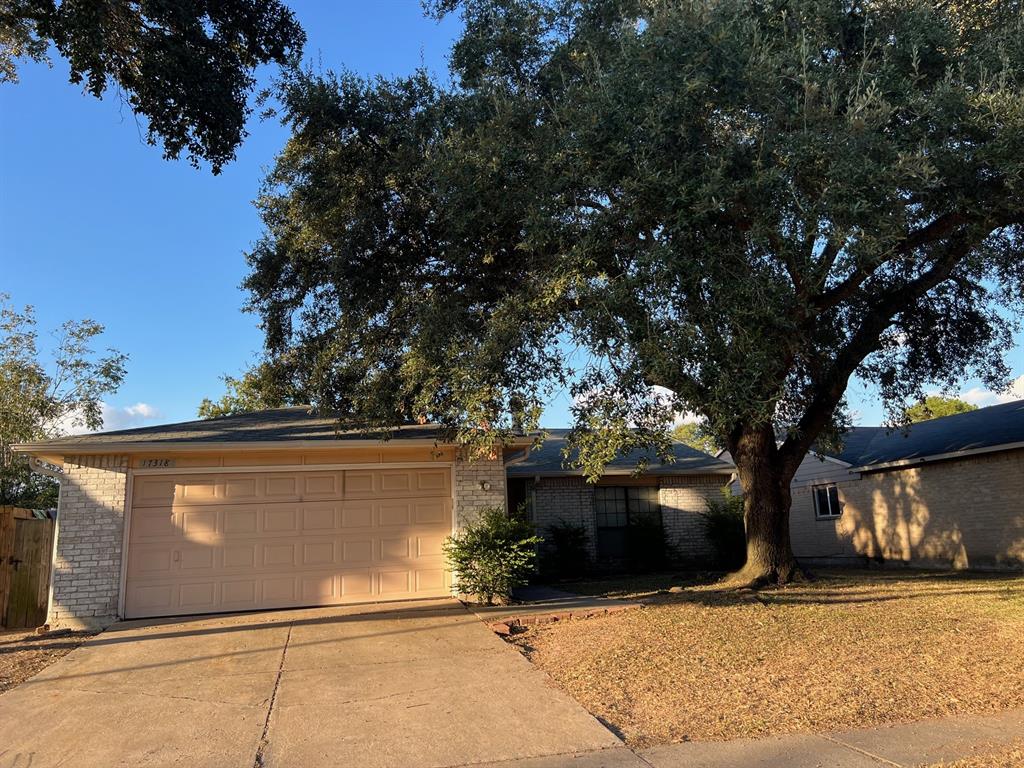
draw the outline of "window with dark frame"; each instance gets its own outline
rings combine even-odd
[[[625,557],[627,545],[626,532],[630,526],[647,525],[662,525],[662,519],[658,488],[654,486],[599,486],[594,488],[594,505],[598,553],[602,557],[615,559]]]
[[[841,506],[838,497],[838,492],[836,484],[830,484],[826,485],[812,486],[816,519],[834,519],[840,517],[841,513]]]

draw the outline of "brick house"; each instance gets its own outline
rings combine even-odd
[[[621,564],[631,529],[642,524],[660,526],[675,558],[682,561],[707,561],[713,554],[704,532],[700,514],[707,509],[707,500],[718,496],[734,474],[732,465],[677,442],[673,446],[674,462],[663,463],[652,453],[637,451],[614,460],[596,483],[587,482],[580,471],[566,468],[565,455],[567,429],[553,429],[540,448],[509,462],[507,469],[509,506],[514,509],[524,504],[530,518],[542,537],[552,524],[565,523],[585,530],[590,559],[598,566]],[[646,469],[638,475],[636,469],[643,458],[647,461]]]
[[[454,588],[441,549],[444,539],[485,506],[505,506],[505,460],[528,446],[528,440],[495,449],[491,456],[470,462],[431,425],[402,426],[386,441],[339,430],[335,419],[300,406],[184,423],[71,437],[14,447],[62,470],[49,617],[50,626],[101,626],[118,619],[448,596]]]
[[[841,450],[810,453],[793,477],[790,527],[794,553],[803,561],[833,564],[862,564],[874,562],[931,567],[974,568],[1024,568],[1024,401],[1017,401],[910,425],[906,431],[875,427],[853,427],[846,435]]]

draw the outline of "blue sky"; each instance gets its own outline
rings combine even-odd
[[[53,66],[23,64],[18,85],[0,85],[0,292],[10,292],[14,305],[34,304],[42,330],[54,328],[66,319],[89,317],[107,326],[104,343],[129,354],[128,375],[120,391],[108,399],[107,428],[190,419],[204,396],[220,396],[222,373],[238,374],[257,354],[263,341],[255,317],[240,311],[246,297],[238,287],[246,273],[244,253],[260,234],[260,222],[252,205],[263,173],[288,136],[278,122],[250,120],[250,137],[219,177],[185,163],[163,161],[160,149],[145,145],[143,131],[133,114],[112,93],[100,102],[67,82],[67,63],[55,56]],[[423,16],[418,0],[379,0],[375,3],[294,1],[290,3],[308,34],[306,56],[326,68],[348,68],[363,74],[402,75],[423,64],[445,79],[447,52],[459,28],[457,18],[439,23]],[[849,394],[860,423],[878,423],[882,413],[871,389],[856,383]],[[567,425],[569,400],[563,395],[552,403],[543,420],[549,426]],[[963,387],[978,404],[989,404],[997,398],[968,381]],[[1016,377],[1024,373],[1024,353],[1019,342],[1009,357]]]

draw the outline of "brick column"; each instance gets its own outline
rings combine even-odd
[[[124,456],[65,456],[64,475],[61,480],[57,526],[57,548],[52,577],[52,600],[48,621],[52,628],[61,627],[105,626],[117,618],[127,484],[128,458]]]
[[[507,500],[505,467],[503,462],[501,448],[496,448],[493,454],[487,458],[471,460],[465,458],[461,451],[455,462],[455,519],[457,529],[461,529],[475,518],[476,513],[482,508],[495,506],[505,509]],[[481,486],[488,485],[486,490]]]

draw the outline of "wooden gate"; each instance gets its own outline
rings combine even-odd
[[[54,519],[38,518],[29,510],[8,506],[0,506],[0,624],[8,629],[37,627],[45,623],[48,604],[50,569],[55,523]]]

